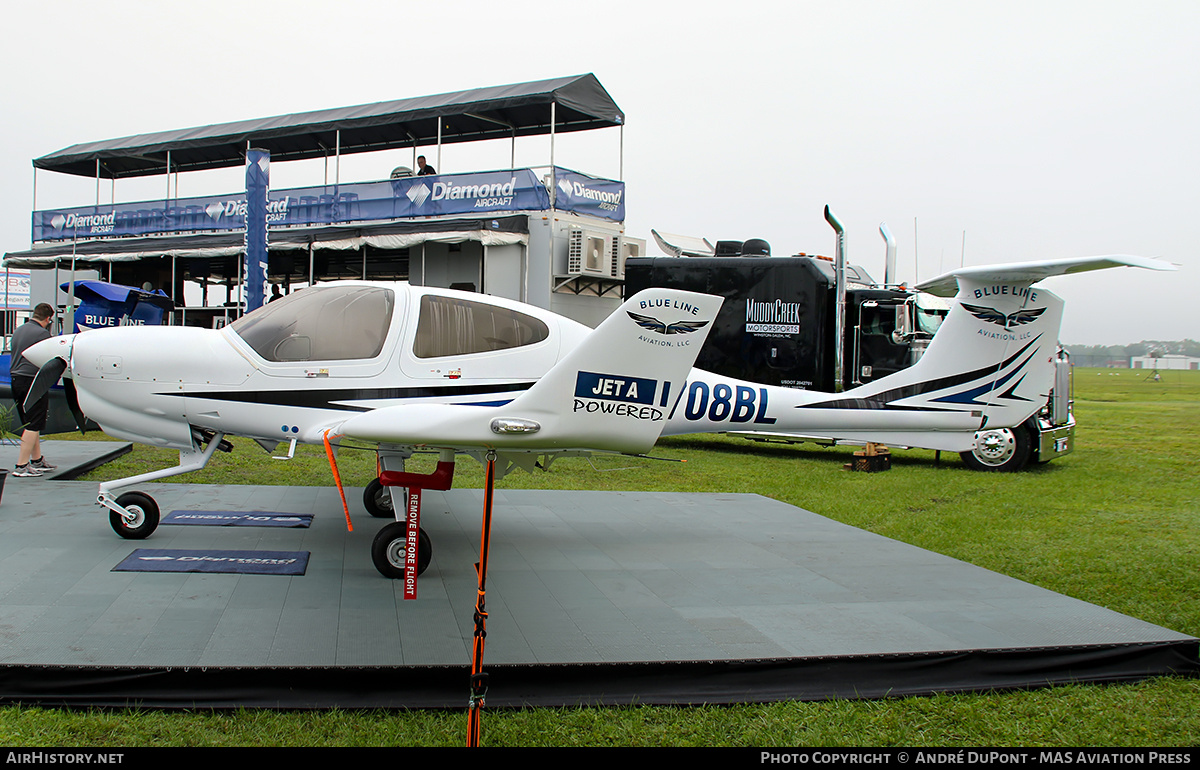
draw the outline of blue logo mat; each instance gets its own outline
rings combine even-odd
[[[305,575],[310,552],[243,551],[137,549],[110,571],[257,574],[280,575]]]
[[[212,526],[290,527],[307,528],[312,524],[313,514],[301,514],[267,511],[238,512],[234,511],[175,510],[162,519],[161,524]]]

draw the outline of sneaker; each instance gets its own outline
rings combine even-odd
[[[40,477],[44,475],[42,470],[32,466],[32,464],[27,464],[23,465],[17,465],[11,475],[15,477]]]
[[[57,469],[57,466],[48,463],[43,456],[43,457],[31,461],[30,466],[43,471],[49,471]]]

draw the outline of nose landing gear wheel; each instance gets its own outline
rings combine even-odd
[[[159,523],[160,517],[159,508],[152,498],[140,492],[127,492],[116,499],[117,504],[127,509],[133,516],[133,520],[128,520],[116,511],[110,511],[110,524],[116,533],[123,538],[139,540],[144,539],[154,532]]]
[[[372,544],[372,560],[377,570],[385,577],[392,579],[404,579],[407,556],[407,524],[403,522],[394,522],[383,527],[375,537]],[[430,540],[423,528],[419,530],[417,549],[417,575],[422,574],[427,568],[431,559],[432,548]]]

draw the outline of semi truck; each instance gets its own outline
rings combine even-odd
[[[886,280],[878,284],[862,266],[842,263],[843,309],[838,308],[838,264],[833,258],[802,254],[785,257],[771,257],[769,244],[762,240],[708,242],[652,232],[662,249],[676,256],[631,258],[625,263],[625,287],[628,297],[648,287],[669,287],[721,296],[726,299],[695,365],[700,369],[763,384],[833,393],[866,384],[911,366],[919,359],[951,307],[943,298],[890,283],[891,257]],[[1055,385],[1043,408],[1020,426],[984,429],[976,433],[973,450],[960,453],[966,466],[983,471],[1017,471],[1032,463],[1042,463],[1072,451],[1075,424],[1071,406],[1070,362],[1059,345]],[[739,431],[736,435],[762,440],[832,444],[855,443],[822,436]],[[845,314],[839,325],[839,310]]]

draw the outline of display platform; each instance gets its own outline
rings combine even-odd
[[[51,463],[57,466],[55,470],[47,472],[41,477],[26,477],[7,479],[9,484],[39,483],[50,480],[72,480],[132,450],[132,444],[128,442],[71,440],[42,440],[41,445],[44,457]],[[0,468],[8,469],[10,474],[19,457],[19,443],[15,440],[0,442]]]
[[[1127,681],[1166,673],[1197,674],[1199,640],[756,495],[499,490],[496,495],[487,598],[486,671],[490,673],[489,706],[649,703],[716,703],[863,697],[1042,686],[1050,683]],[[466,704],[482,490],[425,492],[422,524],[433,541],[433,558],[413,601],[404,601],[401,584],[381,578],[370,560],[371,539],[386,521],[370,518],[361,508],[361,490],[347,489],[355,531],[349,532],[334,488],[147,484],[163,510],[277,511],[315,515],[311,528],[163,526],[147,541],[122,541],[94,502],[95,484],[80,482],[16,484],[10,479],[0,511],[0,701],[78,706],[207,707],[462,707]],[[304,576],[113,572],[136,548],[310,552]]]

